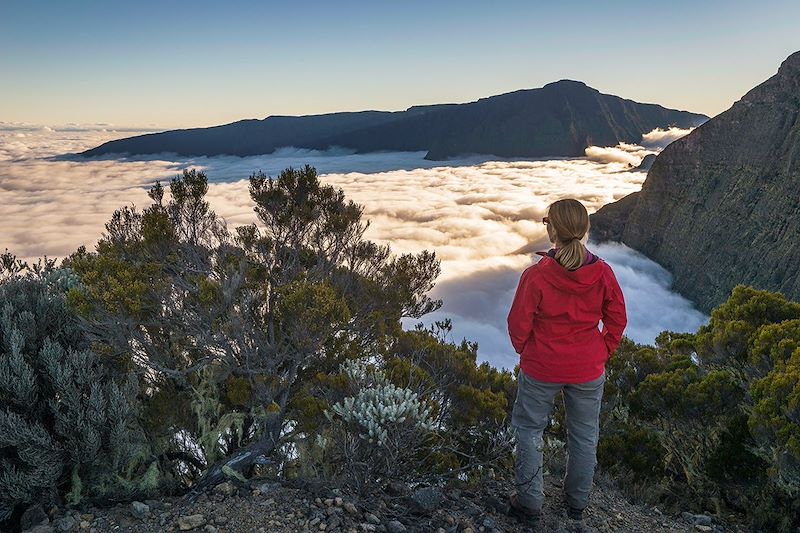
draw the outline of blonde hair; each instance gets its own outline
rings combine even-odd
[[[568,270],[573,271],[579,268],[584,262],[588,252],[581,241],[588,232],[590,225],[588,212],[581,202],[571,198],[556,201],[549,206],[547,216],[557,239],[562,245],[555,254],[556,261]]]

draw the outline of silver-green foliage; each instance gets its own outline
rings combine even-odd
[[[28,503],[66,498],[67,502],[76,503],[85,498],[116,498],[151,492],[159,486],[161,477],[137,418],[138,381],[135,375],[116,369],[114,377],[90,349],[73,315],[64,305],[63,292],[73,283],[68,272],[47,275],[18,277],[0,283],[0,521],[7,520],[15,511]]]
[[[423,439],[436,428],[429,405],[412,390],[396,386],[388,381],[384,373],[366,362],[350,360],[340,366],[339,373],[346,377],[352,393],[332,406],[325,414],[331,424],[307,444],[311,457],[318,457],[323,466],[322,471],[331,473],[334,477],[342,476],[345,482],[355,487],[364,488],[380,478],[394,478],[417,470],[419,466],[417,455],[420,451]]]

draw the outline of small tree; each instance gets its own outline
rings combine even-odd
[[[261,225],[244,226],[231,235],[204,199],[208,184],[203,172],[186,171],[171,182],[172,198],[165,204],[163,190],[158,184],[149,192],[155,203],[141,213],[125,207],[114,214],[94,254],[81,250],[70,259],[85,288],[71,293],[71,302],[79,309],[96,341],[103,344],[106,352],[123,366],[129,362],[140,368],[150,406],[163,404],[166,399],[174,396],[190,418],[161,429],[163,438],[181,434],[173,443],[174,453],[189,469],[187,480],[197,489],[223,480],[228,472],[247,473],[252,466],[270,455],[284,441],[292,437],[292,422],[286,418],[289,401],[299,384],[320,370],[333,369],[345,359],[384,351],[387,335],[399,330],[401,316],[420,316],[442,304],[425,296],[439,272],[439,261],[428,252],[391,258],[388,246],[378,246],[362,238],[369,224],[360,222],[362,209],[333,187],[321,185],[314,169],[307,166],[300,170],[286,169],[275,180],[260,173],[250,177],[250,190]]]

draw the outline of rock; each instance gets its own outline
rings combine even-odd
[[[391,520],[386,524],[386,528],[389,533],[403,533],[407,531],[404,525],[400,522],[396,520]]]
[[[347,503],[344,503],[343,507],[345,511],[354,516],[358,514],[358,510],[354,504],[350,502],[345,502]]]
[[[262,484],[257,487],[257,489],[262,495],[266,495],[271,494],[282,489],[282,484],[279,482],[268,482]]]
[[[152,510],[159,510],[164,508],[164,503],[157,499],[148,499],[144,500],[145,505],[146,503],[150,508]]]
[[[202,514],[195,514],[191,515],[181,516],[178,519],[178,525],[180,530],[183,531],[190,530],[204,525],[207,522]]]
[[[795,52],[782,63],[776,74],[747,93],[728,110],[715,116],[686,136],[671,143],[657,156],[640,191],[602,208],[591,216],[591,238],[618,240],[660,264],[674,275],[674,290],[691,299],[705,313],[726,301],[737,283],[782,293],[789,300],[800,301],[800,209],[797,202],[797,192],[800,187],[800,151],[796,149],[800,126],[796,118],[800,112],[800,52]]]
[[[337,516],[334,515],[327,520],[327,529],[332,530],[337,528],[342,524],[342,520]]]
[[[439,507],[444,499],[444,497],[440,490],[434,487],[426,487],[415,491],[409,498],[409,502],[411,506],[416,512],[425,513],[430,513]]]
[[[704,514],[695,514],[693,517],[693,523],[696,525],[711,526],[713,522],[712,517]]]
[[[405,483],[394,481],[387,483],[386,492],[393,495],[402,496],[406,496],[411,494],[411,490]]]
[[[218,530],[215,526],[208,524],[207,524],[204,529],[207,533],[216,533],[219,531]]]
[[[380,520],[375,514],[368,512],[364,515],[365,520],[369,523],[375,525],[380,524]]]
[[[213,492],[219,494],[226,496],[230,496],[236,492],[236,488],[230,481],[226,481],[219,484],[214,487]],[[259,488],[258,491],[262,492]]]
[[[90,527],[90,522],[85,520],[81,520],[79,524],[79,528],[83,530],[91,528]]]
[[[713,531],[713,528],[709,526],[705,525],[696,524],[694,528],[698,531],[705,532],[709,532]]]
[[[30,529],[38,525],[45,525],[49,524],[49,517],[45,512],[41,504],[29,506],[22,514],[20,520],[20,526],[22,530]]]
[[[51,525],[47,524],[38,524],[32,528],[24,531],[24,533],[53,533],[55,531]]]
[[[647,154],[643,159],[640,164],[636,168],[636,170],[641,171],[648,171],[652,166],[656,158],[656,154]]]
[[[139,519],[146,518],[150,513],[150,509],[148,505],[144,503],[137,501],[133,501],[131,504],[131,512],[132,516]]]
[[[482,523],[483,527],[487,528],[488,529],[493,529],[496,527],[496,523],[492,518],[486,517],[483,521]]]
[[[54,529],[59,532],[68,532],[73,531],[78,528],[78,523],[76,519],[71,516],[65,516],[54,521],[53,524]]]

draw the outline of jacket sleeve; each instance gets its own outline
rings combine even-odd
[[[521,276],[507,319],[509,336],[516,353],[521,353],[532,331],[534,316],[541,300],[541,291],[533,281],[532,271],[529,267]]]
[[[613,273],[609,268],[608,284],[602,307],[602,319],[603,327],[602,334],[610,357],[615,351],[620,343],[623,332],[627,324],[626,308],[622,291]]]

